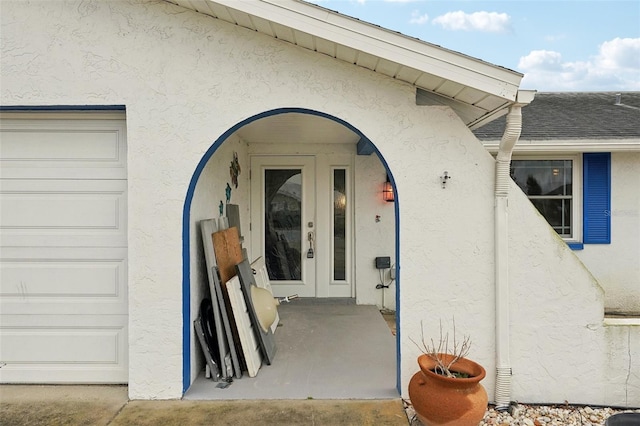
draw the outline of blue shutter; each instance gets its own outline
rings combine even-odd
[[[610,204],[611,196],[611,170],[610,153],[583,153],[583,242],[586,244],[610,244],[611,216],[611,208]]]

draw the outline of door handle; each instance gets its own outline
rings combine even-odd
[[[309,231],[307,235],[307,236],[309,243],[309,248],[307,252],[307,258],[311,259],[314,258],[314,242],[315,240],[313,231]]]

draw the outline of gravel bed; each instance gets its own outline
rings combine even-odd
[[[633,412],[640,413],[640,409],[628,410],[609,408],[594,408],[587,406],[555,405],[538,405],[514,404],[509,411],[497,411],[491,406],[487,411],[483,420],[478,426],[576,426],[604,426],[606,420],[613,414],[624,412]],[[410,426],[422,426],[421,422],[415,417],[415,411],[407,401],[405,407]]]

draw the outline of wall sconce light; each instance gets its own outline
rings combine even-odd
[[[441,178],[442,188],[444,189],[448,180],[452,178],[451,177],[448,173],[447,171],[444,171],[442,176],[439,178]]]
[[[394,202],[395,199],[394,194],[393,187],[390,181],[388,175],[385,184],[384,182],[383,189],[383,199],[388,202]]]

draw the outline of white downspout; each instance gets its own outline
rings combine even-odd
[[[510,163],[513,150],[520,136],[522,125],[521,107],[532,101],[535,91],[519,91],[517,103],[510,107],[506,120],[506,127],[500,143],[496,159],[495,206],[495,271],[496,293],[496,367],[497,371],[495,395],[496,409],[504,410],[509,407],[511,399],[511,378],[512,374],[509,351],[510,341],[509,298],[508,215],[508,199],[510,183]]]

